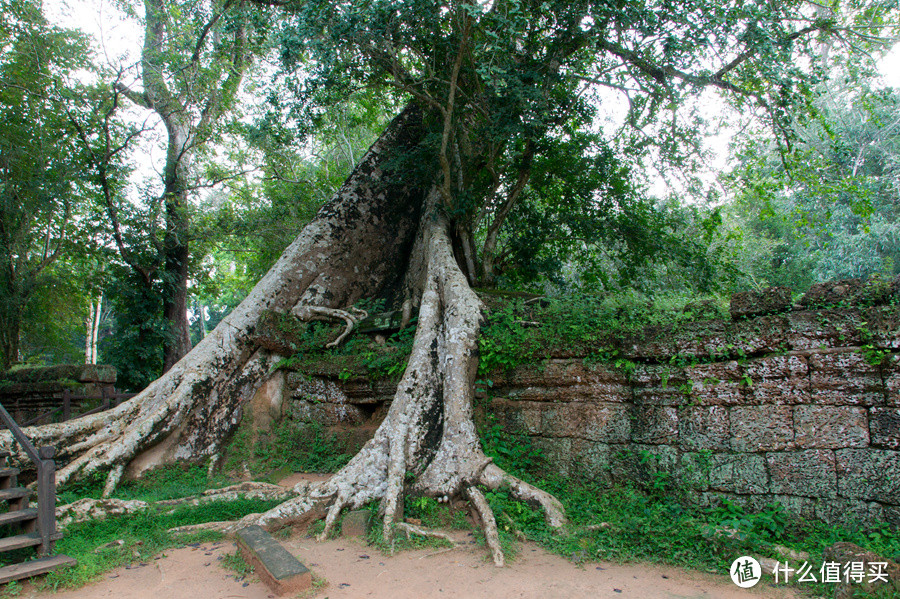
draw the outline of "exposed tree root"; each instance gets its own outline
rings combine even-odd
[[[504,557],[501,546],[495,517],[485,497],[476,487],[472,486],[467,489],[467,495],[478,517],[485,535],[485,540],[487,545],[491,552],[494,564],[499,567],[504,566]]]
[[[244,406],[265,380],[275,359],[257,346],[252,333],[262,314],[268,311],[304,311],[334,316],[347,322],[359,319],[359,313],[330,311],[351,304],[364,297],[373,297],[398,284],[408,249],[416,235],[423,198],[422,192],[385,171],[396,152],[405,152],[421,138],[421,114],[412,107],[396,118],[363,158],[334,199],[323,207],[313,222],[305,228],[243,302],[236,308],[191,352],[136,397],[109,411],[62,423],[29,428],[25,432],[35,445],[55,445],[61,469],[57,473],[58,484],[99,471],[107,473],[105,493],[109,494],[126,474],[135,474],[159,464],[187,460],[197,461],[217,456],[241,418]],[[0,432],[0,446],[12,451],[15,459],[28,460],[7,431]]]
[[[368,313],[364,310],[354,307],[350,307],[348,311],[338,309],[315,306],[305,306],[297,306],[293,311],[295,316],[305,321],[322,320],[342,320],[346,323],[345,330],[334,340],[326,344],[326,348],[332,348],[341,344],[352,331],[353,327],[360,321],[368,317]]]
[[[404,522],[399,522],[394,525],[397,530],[406,533],[408,539],[413,534],[428,538],[428,537],[441,539],[451,543],[455,546],[458,544],[451,536],[445,533]]]
[[[244,523],[256,523],[273,530],[327,504],[321,540],[329,536],[344,508],[358,508],[372,500],[379,500],[384,540],[391,546],[396,531],[423,533],[402,519],[402,498],[409,491],[443,500],[459,497],[468,499],[479,517],[495,564],[504,564],[494,515],[478,484],[491,489],[508,487],[514,497],[543,508],[548,523],[557,528],[565,523],[564,511],[558,499],[504,472],[483,454],[472,420],[472,401],[477,362],[476,346],[482,307],[453,258],[446,222],[437,214],[425,216],[430,225],[425,237],[429,259],[420,308],[416,336],[409,362],[389,412],[374,436],[343,469],[326,482],[297,489],[299,496],[261,515],[248,517]]]
[[[325,206],[240,306],[182,360],[138,396],[108,412],[70,422],[27,430],[38,445],[55,444],[60,462],[71,460],[56,475],[60,483],[101,470],[107,474],[104,495],[111,493],[123,477],[161,463],[183,460],[218,459],[223,444],[240,420],[244,407],[266,380],[273,359],[253,341],[252,332],[264,311],[291,312],[305,319],[336,319],[347,323],[344,331],[332,344],[341,343],[363,313],[338,309],[364,297],[374,297],[387,285],[404,300],[404,321],[415,302],[420,309],[412,352],[387,416],[371,439],[350,462],[327,482],[295,487],[296,496],[273,509],[223,526],[234,527],[255,523],[271,529],[325,518],[324,537],[330,534],[343,510],[378,500],[385,541],[390,544],[396,531],[413,531],[403,520],[403,497],[409,493],[447,500],[468,499],[481,520],[495,564],[503,564],[495,519],[479,485],[491,488],[508,487],[515,497],[543,508],[548,523],[557,528],[566,522],[561,504],[552,496],[502,471],[483,453],[473,420],[474,382],[478,366],[477,343],[483,308],[455,259],[447,219],[440,213],[441,195],[436,186],[424,200],[420,193],[382,183],[388,151],[415,138],[415,111],[400,116],[372,148],[331,204]],[[13,447],[9,434],[0,432],[0,446]]]

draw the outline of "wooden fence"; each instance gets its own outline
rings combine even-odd
[[[126,400],[134,397],[137,393],[120,393],[115,390],[103,387],[98,395],[82,394],[76,394],[67,389],[60,393],[42,397],[36,402],[33,397],[29,402],[21,404],[17,402],[9,407],[15,410],[23,410],[32,412],[36,409],[43,409],[39,413],[21,423],[22,427],[53,422],[62,422],[88,415],[105,411],[117,406]],[[100,404],[96,407],[83,412],[74,413],[73,407],[76,408],[90,402],[99,400]],[[0,428],[5,428],[4,424]]]

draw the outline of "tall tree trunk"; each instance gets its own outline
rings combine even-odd
[[[175,114],[162,114],[168,133],[168,146],[164,177],[164,197],[166,230],[163,242],[163,255],[164,265],[162,280],[165,293],[163,299],[163,316],[169,328],[164,350],[163,373],[167,371],[191,350],[190,330],[187,316],[188,298],[188,285],[190,262],[190,222],[188,198],[189,178],[191,173],[194,141],[187,123],[182,122],[182,116]]]
[[[331,480],[314,488],[298,489],[298,496],[267,513],[246,518],[271,528],[289,523],[327,504],[326,535],[344,507],[380,500],[386,539],[398,528],[409,527],[400,520],[403,494],[410,490],[440,498],[467,497],[481,520],[496,563],[503,563],[493,516],[477,485],[508,485],[515,495],[544,508],[550,524],[557,526],[565,522],[561,505],[551,496],[502,472],[482,452],[472,417],[473,382],[477,369],[477,341],[482,307],[454,257],[450,226],[439,207],[441,194],[437,186],[424,190],[404,185],[404,174],[390,171],[395,156],[420,140],[421,114],[410,107],[397,117],[366,155],[338,193],[306,227],[244,301],[181,361],[135,398],[106,413],[27,431],[39,443],[54,443],[69,462],[57,475],[60,482],[98,470],[108,470],[105,494],[112,492],[128,466],[135,473],[165,461],[214,457],[239,421],[244,405],[266,379],[272,358],[253,342],[251,333],[265,310],[287,311],[306,319],[334,313],[364,297],[383,296],[390,291],[411,294],[421,307],[412,354],[388,414],[372,440]],[[0,432],[0,443],[11,446],[9,435]]]
[[[102,294],[97,296],[96,305],[94,312],[94,318],[91,339],[91,349],[90,364],[97,364],[98,360],[98,351],[99,331],[102,313]]]
[[[93,336],[95,320],[94,308],[95,309],[93,298],[89,302],[89,310],[85,322],[85,364],[93,364],[92,358]]]
[[[0,372],[4,372],[9,369],[12,365],[18,361],[19,353],[19,342],[21,322],[21,315],[15,306],[5,306],[0,311],[0,352]]]

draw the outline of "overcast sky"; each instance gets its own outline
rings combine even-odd
[[[142,41],[142,31],[135,19],[128,18],[109,0],[92,1],[82,0],[45,0],[44,7],[49,19],[61,26],[79,28],[93,37],[98,59],[108,64],[134,68],[138,60]],[[717,174],[728,168],[728,144],[733,134],[725,131],[708,140],[711,156],[707,164],[709,180],[713,180]],[[883,84],[900,88],[900,43],[880,62]],[[154,173],[163,158],[159,146],[147,150],[144,163],[137,167],[146,181],[159,173]],[[659,184],[651,185],[650,192],[656,195],[665,195],[665,185],[659,178]],[[606,112],[609,120],[622,120],[614,109]],[[722,112],[721,108],[712,107],[708,112],[713,114]],[[613,102],[613,106],[623,103]]]

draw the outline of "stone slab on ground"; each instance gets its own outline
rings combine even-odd
[[[311,574],[309,570],[264,530],[260,526],[252,525],[239,530],[236,534],[237,544],[243,557],[247,563],[253,566],[260,579],[279,596],[295,593],[308,589],[312,586]]]
[[[353,537],[357,537],[365,539],[368,533],[369,526],[370,522],[371,514],[368,510],[359,509],[350,511],[344,516],[341,527],[341,531],[344,536]]]

